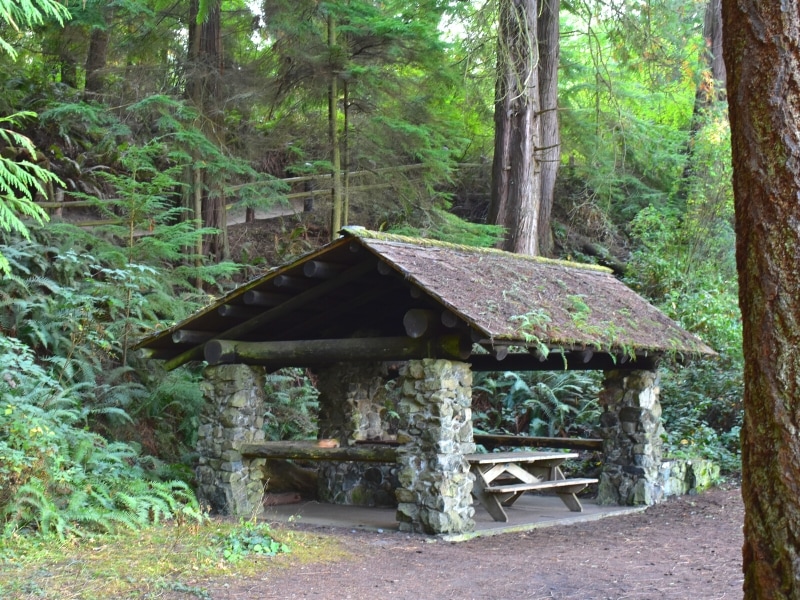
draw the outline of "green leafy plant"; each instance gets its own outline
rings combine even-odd
[[[580,436],[591,435],[599,420],[600,409],[597,398],[598,378],[587,372],[564,371],[560,372],[534,372],[522,374],[513,372],[476,374],[473,388],[477,396],[474,402],[474,425],[478,430],[491,433],[504,433],[551,437],[576,435]]]
[[[219,538],[217,542],[221,549],[222,558],[229,562],[234,563],[240,562],[244,558],[250,555],[271,556],[281,553],[288,553],[292,551],[289,545],[274,539],[270,524],[251,521],[240,521],[239,526]]]
[[[192,490],[183,481],[159,481],[150,477],[144,462],[132,446],[118,442],[110,442],[83,427],[92,411],[85,407],[85,399],[93,390],[85,384],[65,385],[55,376],[52,369],[38,365],[31,350],[19,341],[0,335],[0,508],[4,537],[25,531],[62,538],[97,531],[112,531],[119,527],[137,528],[171,518],[200,520],[202,516]]]
[[[265,389],[267,400],[264,421],[266,439],[277,440],[308,439],[315,436],[317,431],[318,392],[302,369],[286,368],[267,375]]]

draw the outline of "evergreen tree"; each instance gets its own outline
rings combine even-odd
[[[797,435],[797,418],[800,389],[800,274],[797,268],[800,257],[800,151],[798,147],[800,112],[798,93],[800,53],[800,5],[797,1],[744,4],[731,0],[723,0],[724,36],[723,40],[731,118],[738,266],[745,363],[744,420],[742,435],[743,494],[745,509],[743,561],[745,599],[795,599],[800,597],[800,473],[800,442]]]

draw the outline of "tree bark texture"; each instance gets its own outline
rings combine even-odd
[[[91,31],[88,51],[85,64],[86,76],[85,91],[91,94],[101,93],[105,85],[105,71],[107,64],[107,59],[110,37],[109,30],[105,27],[101,28],[97,27]]]
[[[800,150],[800,2],[794,0],[779,2],[754,2],[747,0],[723,0],[724,49],[731,120],[740,305],[742,312],[745,365],[744,422],[742,435],[743,491],[745,510],[745,541],[743,552],[745,598],[800,598],[800,351]]]
[[[498,36],[498,75],[495,93],[495,146],[492,171],[493,176],[490,221],[506,227],[507,233],[503,248],[512,252],[534,255],[538,254],[538,234],[537,227],[541,193],[539,182],[540,171],[534,152],[540,143],[537,20],[538,9],[536,0],[500,0]]]
[[[704,16],[703,35],[705,43],[705,56],[706,62],[710,69],[710,74],[713,80],[713,94],[707,94],[709,103],[712,100],[719,100],[723,98],[726,85],[726,75],[723,54],[722,0],[708,0],[706,11]]]
[[[207,15],[201,23],[196,22],[199,12],[199,0],[190,0],[186,95],[194,104],[202,116],[202,129],[207,137],[215,143],[224,138],[225,134],[218,102],[221,86],[220,81],[224,71],[221,32],[221,0],[215,0],[209,4]],[[205,184],[201,191],[202,197],[202,209],[200,213],[195,212],[194,217],[203,226],[218,229],[220,233],[204,237],[201,255],[212,256],[219,261],[224,260],[229,257],[225,200],[221,193],[209,193],[215,190],[214,182],[209,174],[205,173],[203,177],[194,177],[192,183],[201,181]]]
[[[541,149],[537,154],[541,169],[540,183],[541,197],[538,218],[538,250],[541,255],[552,255],[554,242],[552,236],[551,219],[556,179],[561,157],[557,99],[558,95],[558,70],[560,50],[559,29],[559,0],[542,0],[541,13],[538,20],[539,74],[541,114],[540,119],[540,139]]]

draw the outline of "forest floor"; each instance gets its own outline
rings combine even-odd
[[[675,498],[639,513],[565,526],[557,526],[454,543],[419,535],[324,529],[321,534],[334,537],[343,551],[330,561],[297,565],[271,573],[267,568],[261,578],[198,582],[212,600],[312,598],[326,600],[394,598],[416,600],[523,598],[527,600],[562,599],[581,600],[734,599],[742,597],[741,559],[743,510],[740,488],[728,485],[698,495]]]

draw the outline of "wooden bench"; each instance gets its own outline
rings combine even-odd
[[[582,512],[582,507],[576,494],[592,483],[597,483],[597,479],[576,478],[566,479],[560,467],[566,459],[577,458],[579,454],[573,453],[543,452],[503,452],[487,454],[471,454],[465,456],[475,477],[472,494],[480,501],[495,520],[507,522],[508,518],[505,508],[513,505],[525,491],[553,490],[569,509],[574,512]]]

